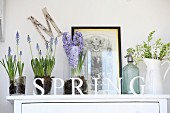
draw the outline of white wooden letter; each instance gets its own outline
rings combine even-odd
[[[54,86],[54,95],[56,95],[57,89],[58,88],[63,88],[64,84],[64,80],[60,78],[53,78]],[[61,83],[61,85],[57,87],[56,84],[57,86],[57,81],[60,81]]]
[[[33,81],[33,86],[34,84],[35,88],[39,89],[41,91],[41,95],[44,95],[45,92],[43,88],[36,83],[36,80],[41,80],[42,84],[44,84],[44,80],[40,78],[35,78]],[[36,94],[34,90],[33,89],[33,94]]]
[[[130,85],[130,89],[131,91],[134,95],[139,95],[145,93],[144,92],[144,85],[140,85],[141,91],[141,92],[142,93],[138,94],[134,91],[133,85],[134,87],[134,81],[139,78],[140,79],[143,81],[144,81],[144,78],[139,76],[135,77],[131,80]]]

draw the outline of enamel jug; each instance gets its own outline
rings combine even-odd
[[[162,94],[163,92],[163,81],[165,78],[170,68],[170,62],[168,61],[162,61],[154,59],[145,58],[144,61],[147,67],[147,73],[145,79],[145,88],[144,93],[147,94]],[[166,69],[165,73],[161,73],[161,69],[162,65],[166,64],[164,63],[168,63],[169,64],[167,69]]]

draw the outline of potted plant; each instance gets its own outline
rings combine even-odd
[[[132,53],[136,64],[137,64],[142,61],[146,58],[150,59],[154,59],[162,61],[168,59],[166,60],[170,60],[170,42],[166,43],[163,43],[161,38],[157,39],[153,45],[151,45],[151,42],[153,38],[153,33],[154,35],[155,31],[154,31],[150,32],[150,33],[148,37],[146,42],[145,40],[142,44],[136,45],[136,47],[135,48],[131,48],[127,49],[127,53],[130,54]]]
[[[83,94],[87,94],[87,85],[86,81],[84,77],[81,73],[82,69],[86,54],[87,53],[83,51],[84,46],[83,37],[81,33],[76,31],[72,39],[71,37],[67,32],[63,33],[63,37],[62,38],[63,42],[63,46],[66,54],[68,58],[68,60],[71,70],[71,77],[76,77],[80,78],[83,82],[83,84],[81,88],[81,89],[83,93]],[[64,85],[64,90],[65,88],[64,93],[67,94],[72,94],[72,80],[70,79],[71,80],[67,80]],[[79,84],[79,81],[77,80],[74,82],[77,84]],[[75,90],[76,92],[74,93],[78,94],[80,93],[76,90]]]
[[[20,77],[16,78],[16,93],[19,94],[25,94],[25,84],[26,78],[27,77],[23,76],[24,63],[22,61],[22,57],[21,59],[22,53],[22,51],[19,52],[19,41],[20,37],[19,39],[19,34],[17,31],[16,35],[16,39],[17,51],[17,55],[16,53],[17,57],[17,67],[19,76]]]
[[[11,52],[11,47],[8,47],[8,55],[5,55],[5,61],[3,58],[0,62],[2,64],[6,71],[9,77],[9,84],[10,82],[9,89],[9,94],[11,95],[16,94],[16,88],[15,79],[17,68],[17,64],[16,55],[12,55]]]
[[[21,59],[22,53],[22,51],[19,52],[21,53],[18,52],[19,48],[19,34],[17,31],[16,36],[16,40],[17,50],[17,54],[13,56],[11,53],[11,47],[8,48],[8,56],[5,55],[5,61],[3,58],[2,61],[0,61],[2,65],[3,65],[7,72],[9,76],[10,80],[10,84],[9,91],[10,95],[13,94],[25,94],[25,78],[26,80],[25,76],[22,76],[23,71],[24,67],[24,64]],[[18,74],[20,75],[16,76],[16,74],[18,68]]]
[[[167,73],[170,68],[170,42],[166,43],[163,43],[161,38],[157,39],[153,44],[151,44],[152,38],[153,40],[153,35],[155,32],[156,31],[151,31],[149,35],[146,42],[145,40],[142,44],[138,45],[134,48],[130,48],[127,50],[128,54],[133,54],[133,57],[137,65],[140,61],[144,61],[147,67],[147,72],[145,80],[145,93],[156,94],[161,94],[163,93],[162,86],[162,79],[166,77]],[[161,67],[165,62],[168,63],[169,63],[169,67],[165,72],[164,76],[162,78],[160,70],[161,68]]]
[[[55,62],[56,47],[57,43],[57,38],[55,38],[55,41],[52,37],[49,43],[47,41],[46,44],[46,51],[47,49],[46,55],[47,56],[43,57],[41,50],[38,43],[37,43],[36,47],[38,54],[38,58],[34,58],[32,53],[31,40],[31,39],[28,35],[27,40],[29,44],[32,58],[31,60],[31,64],[35,77],[33,78],[43,78],[44,80],[44,84],[39,80],[36,81],[36,83],[40,85],[40,86],[44,88],[45,92],[44,94],[49,94],[51,90],[52,82],[52,78],[51,74],[54,68]],[[37,90],[37,94],[41,94],[41,92],[38,88]],[[55,46],[54,47],[54,51],[53,48],[53,42]]]

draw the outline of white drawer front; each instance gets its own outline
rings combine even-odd
[[[159,103],[33,103],[31,104],[22,104],[22,113],[159,113]]]

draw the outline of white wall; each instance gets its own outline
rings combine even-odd
[[[20,48],[23,52],[23,59],[25,62],[25,66],[24,75],[27,75],[27,94],[32,94],[32,85],[33,73],[31,69],[30,62],[31,57],[26,39],[28,33],[31,37],[34,45],[38,42],[43,44],[43,41],[35,29],[32,24],[27,18],[32,15],[42,23],[46,25],[44,17],[41,10],[42,8],[47,7],[48,11],[56,23],[62,31],[70,31],[71,26],[79,25],[82,26],[121,26],[122,56],[126,55],[126,49],[130,47],[134,47],[137,43],[141,43],[142,41],[146,39],[150,31],[156,30],[155,37],[162,37],[165,42],[170,41],[170,12],[170,0],[6,0],[6,16],[5,43],[0,43],[0,58],[4,57],[7,52],[7,47],[10,45],[15,53],[16,48],[15,43],[15,35],[18,30],[21,36],[20,44]],[[13,109],[12,105],[5,99],[8,94],[8,77],[3,67],[0,64],[0,113],[12,113]],[[60,43],[57,49],[57,55],[56,66],[53,74],[59,77],[63,77],[64,67],[67,67],[66,62],[66,57],[63,51],[61,44],[61,39],[59,39]],[[169,94],[170,90],[168,87],[169,85],[170,76],[168,76],[164,83],[165,92]],[[127,64],[125,59],[123,59],[123,65]],[[34,50],[34,55],[36,52]]]

